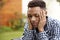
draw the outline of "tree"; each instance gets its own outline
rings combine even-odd
[[[60,2],[60,0],[56,0],[59,2]]]
[[[0,8],[2,8],[3,7],[5,3],[4,4],[3,0],[0,0]]]

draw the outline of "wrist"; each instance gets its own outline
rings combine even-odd
[[[44,29],[39,29],[39,32],[44,32]]]

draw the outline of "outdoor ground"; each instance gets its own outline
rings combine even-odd
[[[14,38],[18,38],[22,36],[23,32],[23,27],[21,30],[8,32],[4,32],[0,33],[0,40],[10,40]]]

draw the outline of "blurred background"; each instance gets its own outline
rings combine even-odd
[[[10,40],[14,38],[18,38],[22,36],[24,31],[24,25],[27,19],[27,9],[28,11],[27,5],[29,1],[32,1],[30,0],[0,0],[0,40]],[[60,0],[43,0],[46,2],[47,6],[48,16],[49,16],[56,19],[60,20]]]

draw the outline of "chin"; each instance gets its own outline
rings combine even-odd
[[[37,26],[34,26],[34,28],[37,28]]]

